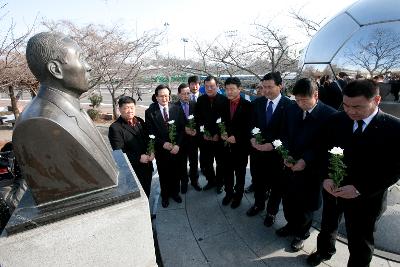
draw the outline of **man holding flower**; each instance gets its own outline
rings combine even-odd
[[[225,117],[225,113],[227,112],[226,108],[228,100],[225,96],[217,93],[218,88],[218,80],[213,76],[209,76],[205,78],[204,82],[206,94],[200,96],[197,100],[195,115],[196,121],[199,127],[202,127],[203,131],[201,134],[200,150],[202,163],[203,173],[208,182],[202,190],[208,190],[215,187],[218,194],[222,193],[224,160],[222,150],[224,144],[220,137],[218,127],[216,122],[218,118]],[[216,162],[216,170],[214,170],[214,158]]]
[[[226,168],[224,170],[224,182],[226,194],[222,202],[223,205],[228,205],[232,200],[231,207],[236,208],[240,205],[244,191],[246,169],[250,146],[250,130],[251,106],[250,102],[240,97],[241,85],[239,78],[235,77],[228,77],[225,82],[225,87],[226,95],[229,100],[225,107],[226,111],[221,123],[223,122],[225,127],[225,133],[221,132],[221,139],[225,141],[227,145],[224,146],[224,156],[226,164]]]
[[[182,155],[182,165],[183,163],[182,172],[183,170],[181,181],[181,193],[183,194],[187,192],[188,182],[190,176],[191,184],[196,191],[201,191],[201,188],[198,182],[199,177],[198,168],[198,143],[196,121],[195,123],[194,115],[196,102],[190,100],[190,90],[188,84],[183,83],[178,86],[178,95],[179,99],[176,103],[182,110],[184,112],[186,121],[185,132],[183,140]],[[187,167],[187,163],[189,159],[189,178],[188,176]]]
[[[260,129],[262,137],[260,143],[256,141],[256,136],[251,137],[250,166],[255,191],[254,195],[255,199],[255,203],[247,212],[247,216],[255,216],[264,209],[267,197],[266,193],[267,189],[271,191],[267,205],[267,214],[264,222],[265,226],[270,227],[275,223],[275,215],[278,213],[282,195],[283,161],[280,155],[274,149],[272,142],[277,139],[281,139],[283,126],[286,120],[286,108],[293,103],[289,98],[281,94],[282,84],[283,80],[279,72],[270,72],[262,78],[262,96],[253,101],[253,109],[251,121],[252,122],[251,129],[257,128]]]
[[[397,156],[400,150],[400,143],[398,139],[400,135],[400,119],[383,112],[378,108],[381,98],[378,85],[370,80],[357,80],[349,83],[343,90],[343,103],[344,111],[333,116],[329,119],[325,133],[326,143],[325,149],[327,154],[335,147],[343,150],[343,163],[346,167],[344,177],[339,185],[335,185],[332,175],[334,168],[326,169],[325,178],[323,182],[324,194],[323,212],[320,232],[317,239],[317,251],[309,256],[307,260],[309,264],[315,266],[325,260],[329,260],[336,251],[335,246],[337,231],[342,215],[344,215],[350,255],[347,267],[358,267],[369,266],[374,250],[374,232],[377,221],[386,208],[386,201],[387,189],[392,185],[397,182],[400,176],[400,162]],[[327,173],[331,172],[331,178]]]
[[[147,197],[149,197],[150,193],[153,168],[152,160],[154,159],[154,153],[147,153],[147,148],[150,141],[149,133],[146,125],[142,119],[136,116],[136,103],[134,99],[128,96],[123,96],[118,101],[120,116],[117,120],[110,125],[108,136],[112,149],[115,150],[121,149],[127,156],[140,182]]]
[[[179,192],[179,186],[182,164],[182,153],[179,148],[182,146],[185,123],[185,119],[184,114],[179,106],[170,103],[170,90],[168,86],[161,84],[156,87],[155,92],[155,98],[156,102],[152,103],[145,112],[145,118],[150,134],[155,135],[155,155],[161,190],[162,207],[168,207],[170,197],[178,203],[182,202]]]
[[[276,232],[281,236],[291,235],[295,237],[290,245],[293,251],[298,251],[304,247],[304,240],[308,238],[313,218],[314,211],[318,210],[321,204],[321,173],[320,169],[322,156],[324,155],[324,151],[319,144],[318,140],[322,137],[322,129],[329,117],[336,112],[334,109],[318,100],[318,89],[316,83],[307,78],[302,78],[297,81],[293,88],[296,103],[287,108],[287,118],[283,138],[284,145],[289,152],[290,158],[285,159],[284,163],[286,167],[285,172],[286,185],[283,196],[283,208],[284,214],[287,224]]]

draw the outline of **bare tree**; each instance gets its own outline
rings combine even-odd
[[[17,107],[17,98],[14,92],[18,88],[22,95],[22,90],[30,90],[32,95],[36,95],[38,83],[37,81],[28,68],[25,56],[25,47],[27,39],[31,33],[34,26],[34,24],[22,34],[17,36],[15,34],[15,23],[11,20],[10,26],[6,27],[4,32],[0,32],[1,39],[0,46],[0,89],[9,93],[12,109],[16,120],[19,115],[19,111]],[[5,19],[7,12],[4,11],[3,15],[0,14],[0,21]],[[5,10],[7,4],[0,4],[0,11]]]
[[[87,55],[89,64],[92,66],[91,78],[91,88],[102,86],[106,87],[112,97],[113,111],[114,118],[117,116],[117,101],[123,95],[132,94],[133,86],[137,81],[141,73],[145,57],[152,50],[159,45],[158,38],[161,34],[157,32],[145,32],[134,40],[130,40],[125,32],[121,30],[116,26],[110,28],[100,25],[96,25],[90,24],[84,27],[79,27],[68,21],[59,21],[57,22],[47,22],[43,23],[51,30],[62,30],[72,37],[82,48]]]
[[[291,42],[288,35],[284,34],[281,30],[270,24],[265,25],[254,23],[256,31],[252,36],[255,40],[250,47],[252,50],[251,52],[255,54],[257,58],[264,58],[269,62],[271,71],[276,71],[278,70],[282,72],[294,70],[297,65],[298,60],[298,56],[297,51],[294,47],[299,43],[295,42]]]
[[[293,9],[289,11],[289,16],[293,18],[297,24],[298,27],[305,32],[306,35],[311,39],[316,32],[320,29],[323,23],[326,19],[326,17],[313,19],[309,18],[302,13],[302,8],[296,10]]]
[[[390,29],[376,28],[369,36],[358,39],[352,46],[345,50],[344,55],[350,64],[360,67],[368,71],[371,78],[377,74],[385,74],[391,69],[400,67],[400,36],[399,32]]]

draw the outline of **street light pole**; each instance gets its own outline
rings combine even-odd
[[[188,39],[187,38],[183,38],[181,39],[183,43],[184,51],[183,50],[184,54],[184,60],[186,60],[186,54],[185,50],[186,46],[186,43],[188,43]]]

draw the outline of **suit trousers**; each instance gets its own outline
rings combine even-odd
[[[197,139],[190,137],[188,137],[188,139],[183,148],[182,162],[183,166],[182,168],[183,172],[182,177],[182,183],[188,183],[190,176],[190,180],[192,184],[194,184],[198,182],[199,175],[198,170],[198,148]],[[187,164],[189,160],[189,176],[187,170]]]
[[[153,169],[152,162],[144,164],[142,163],[135,164],[131,164],[137,176],[139,181],[142,186],[145,193],[147,197],[149,197],[151,188],[152,175]]]
[[[375,229],[375,224],[383,212],[386,205],[386,191],[369,198],[358,197],[353,199],[337,199],[325,191],[323,193],[323,210],[321,227],[321,231],[318,236],[317,241],[317,249],[321,254],[328,255],[332,255],[336,252],[335,245],[338,225],[343,214],[345,218],[345,222],[348,241],[348,247],[350,254],[348,265],[350,267],[360,267],[369,266],[374,250],[374,238],[373,234]]]
[[[235,194],[235,197],[242,198],[244,191],[245,180],[246,170],[248,159],[248,153],[246,148],[241,147],[234,144],[230,144],[224,148],[224,152],[225,156],[224,157],[226,161],[226,165],[224,177],[225,187],[225,191],[227,195],[231,195]],[[235,176],[236,178],[236,184],[235,181]]]
[[[182,154],[180,153],[173,155],[169,151],[162,149],[164,150],[156,150],[156,163],[158,171],[161,191],[161,195],[162,199],[167,199],[170,197],[178,195],[180,190],[180,186],[179,186],[182,164]]]
[[[203,140],[200,149],[200,153],[202,154],[203,166],[203,173],[206,178],[208,182],[214,183],[218,186],[223,186],[224,182],[223,176],[224,174],[224,169],[223,146],[223,142],[219,141],[216,142]],[[216,162],[216,170],[214,170],[214,158]]]
[[[279,206],[282,199],[283,191],[284,187],[283,172],[283,166],[281,158],[273,152],[258,152],[253,150],[250,156],[251,166],[253,167],[251,172],[255,190],[254,194],[255,202],[255,206],[261,208],[265,207],[266,196],[266,192],[270,190],[270,194],[267,205],[267,211],[269,214],[276,215],[279,210]]]

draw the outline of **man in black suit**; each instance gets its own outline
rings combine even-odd
[[[172,197],[177,203],[181,203],[182,200],[179,194],[179,178],[181,174],[182,163],[180,147],[182,146],[185,123],[185,117],[180,107],[174,104],[169,104],[170,94],[171,92],[168,86],[160,84],[155,90],[155,99],[157,102],[151,104],[145,112],[145,116],[146,124],[148,125],[149,133],[155,136],[155,155],[161,190],[162,207],[166,208],[169,204],[169,197]],[[175,130],[172,129],[175,125]]]
[[[118,102],[120,114],[120,117],[110,125],[108,136],[112,149],[115,150],[121,149],[127,156],[148,198],[150,194],[153,167],[152,162],[155,153],[147,154],[147,147],[150,139],[147,128],[143,120],[139,117],[135,116],[136,107],[136,103],[134,99],[128,96],[125,96],[120,98]]]
[[[206,94],[199,97],[197,101],[195,115],[196,121],[198,128],[204,127],[204,131],[201,135],[201,139],[200,152],[202,156],[203,166],[203,173],[208,181],[207,185],[202,190],[208,190],[216,186],[218,194],[222,193],[223,181],[223,170],[224,166],[222,148],[223,150],[223,143],[219,136],[219,131],[216,122],[218,118],[225,117],[226,110],[225,108],[229,100],[224,96],[217,93],[218,87],[218,82],[216,78],[212,76],[207,76],[204,82]],[[216,171],[214,171],[213,163],[215,158],[216,164]]]
[[[198,182],[199,175],[198,170],[198,158],[197,133],[196,129],[190,129],[189,127],[185,127],[185,131],[182,150],[183,155],[182,160],[183,167],[182,168],[181,193],[185,194],[187,192],[188,182],[190,176],[191,184],[196,191],[201,191],[201,188]],[[179,100],[175,103],[183,110],[188,125],[190,119],[194,121],[190,116],[194,117],[194,114],[196,102],[190,101],[190,90],[188,84],[183,83],[178,86],[178,94]],[[188,178],[187,165],[189,159],[189,176]]]
[[[275,216],[279,210],[279,206],[282,198],[283,161],[281,157],[273,147],[272,142],[277,139],[282,139],[282,132],[286,119],[286,110],[288,106],[292,104],[291,100],[281,94],[282,86],[282,79],[279,72],[272,72],[265,75],[262,80],[263,92],[263,97],[258,98],[253,102],[252,123],[252,128],[256,127],[260,129],[263,139],[263,143],[257,144],[255,137],[251,138],[251,145],[252,147],[250,156],[253,180],[255,191],[255,203],[247,212],[247,216],[254,216],[264,209],[266,198],[266,191],[271,189],[267,207],[267,214],[264,223],[267,227],[272,226],[275,221]]]
[[[346,174],[339,186],[335,186],[334,181],[326,174],[323,183],[323,212],[320,232],[317,239],[317,251],[310,255],[307,260],[309,264],[316,266],[322,261],[330,259],[335,252],[335,245],[337,230],[342,214],[344,214],[350,255],[347,266],[354,267],[369,266],[374,251],[374,239],[373,234],[377,220],[386,207],[387,188],[397,182],[400,176],[400,162],[397,155],[400,150],[400,143],[398,139],[400,135],[400,120],[379,110],[378,106],[381,100],[379,93],[379,87],[371,80],[358,80],[349,83],[343,90],[343,101],[344,111],[332,116],[327,125],[326,135],[326,151],[334,147],[339,147],[343,149],[343,161],[346,166]]]
[[[250,102],[240,97],[241,87],[241,81],[236,77],[229,77],[225,82],[225,89],[227,97],[229,101],[226,105],[225,110],[226,108],[225,116],[222,120],[226,127],[226,134],[221,134],[221,139],[225,141],[224,152],[224,159],[226,163],[224,174],[225,190],[226,194],[222,202],[222,204],[226,206],[232,201],[231,207],[236,208],[240,205],[244,191],[245,177],[250,145],[250,130],[251,104]],[[235,179],[236,175],[236,183],[234,183]]]
[[[318,100],[318,89],[316,83],[307,78],[304,78],[297,81],[293,88],[293,94],[297,103],[290,106],[287,111],[287,118],[283,142],[288,150],[295,163],[289,162],[285,160],[286,169],[285,171],[286,185],[283,196],[283,209],[287,224],[282,228],[277,230],[277,234],[281,236],[294,235],[291,247],[294,251],[298,251],[303,248],[305,239],[309,238],[309,229],[311,228],[314,211],[319,209],[321,202],[321,174],[319,170],[321,163],[321,157],[324,153],[319,145],[318,139],[321,138],[321,130],[329,116],[335,113],[335,109],[325,104]]]

